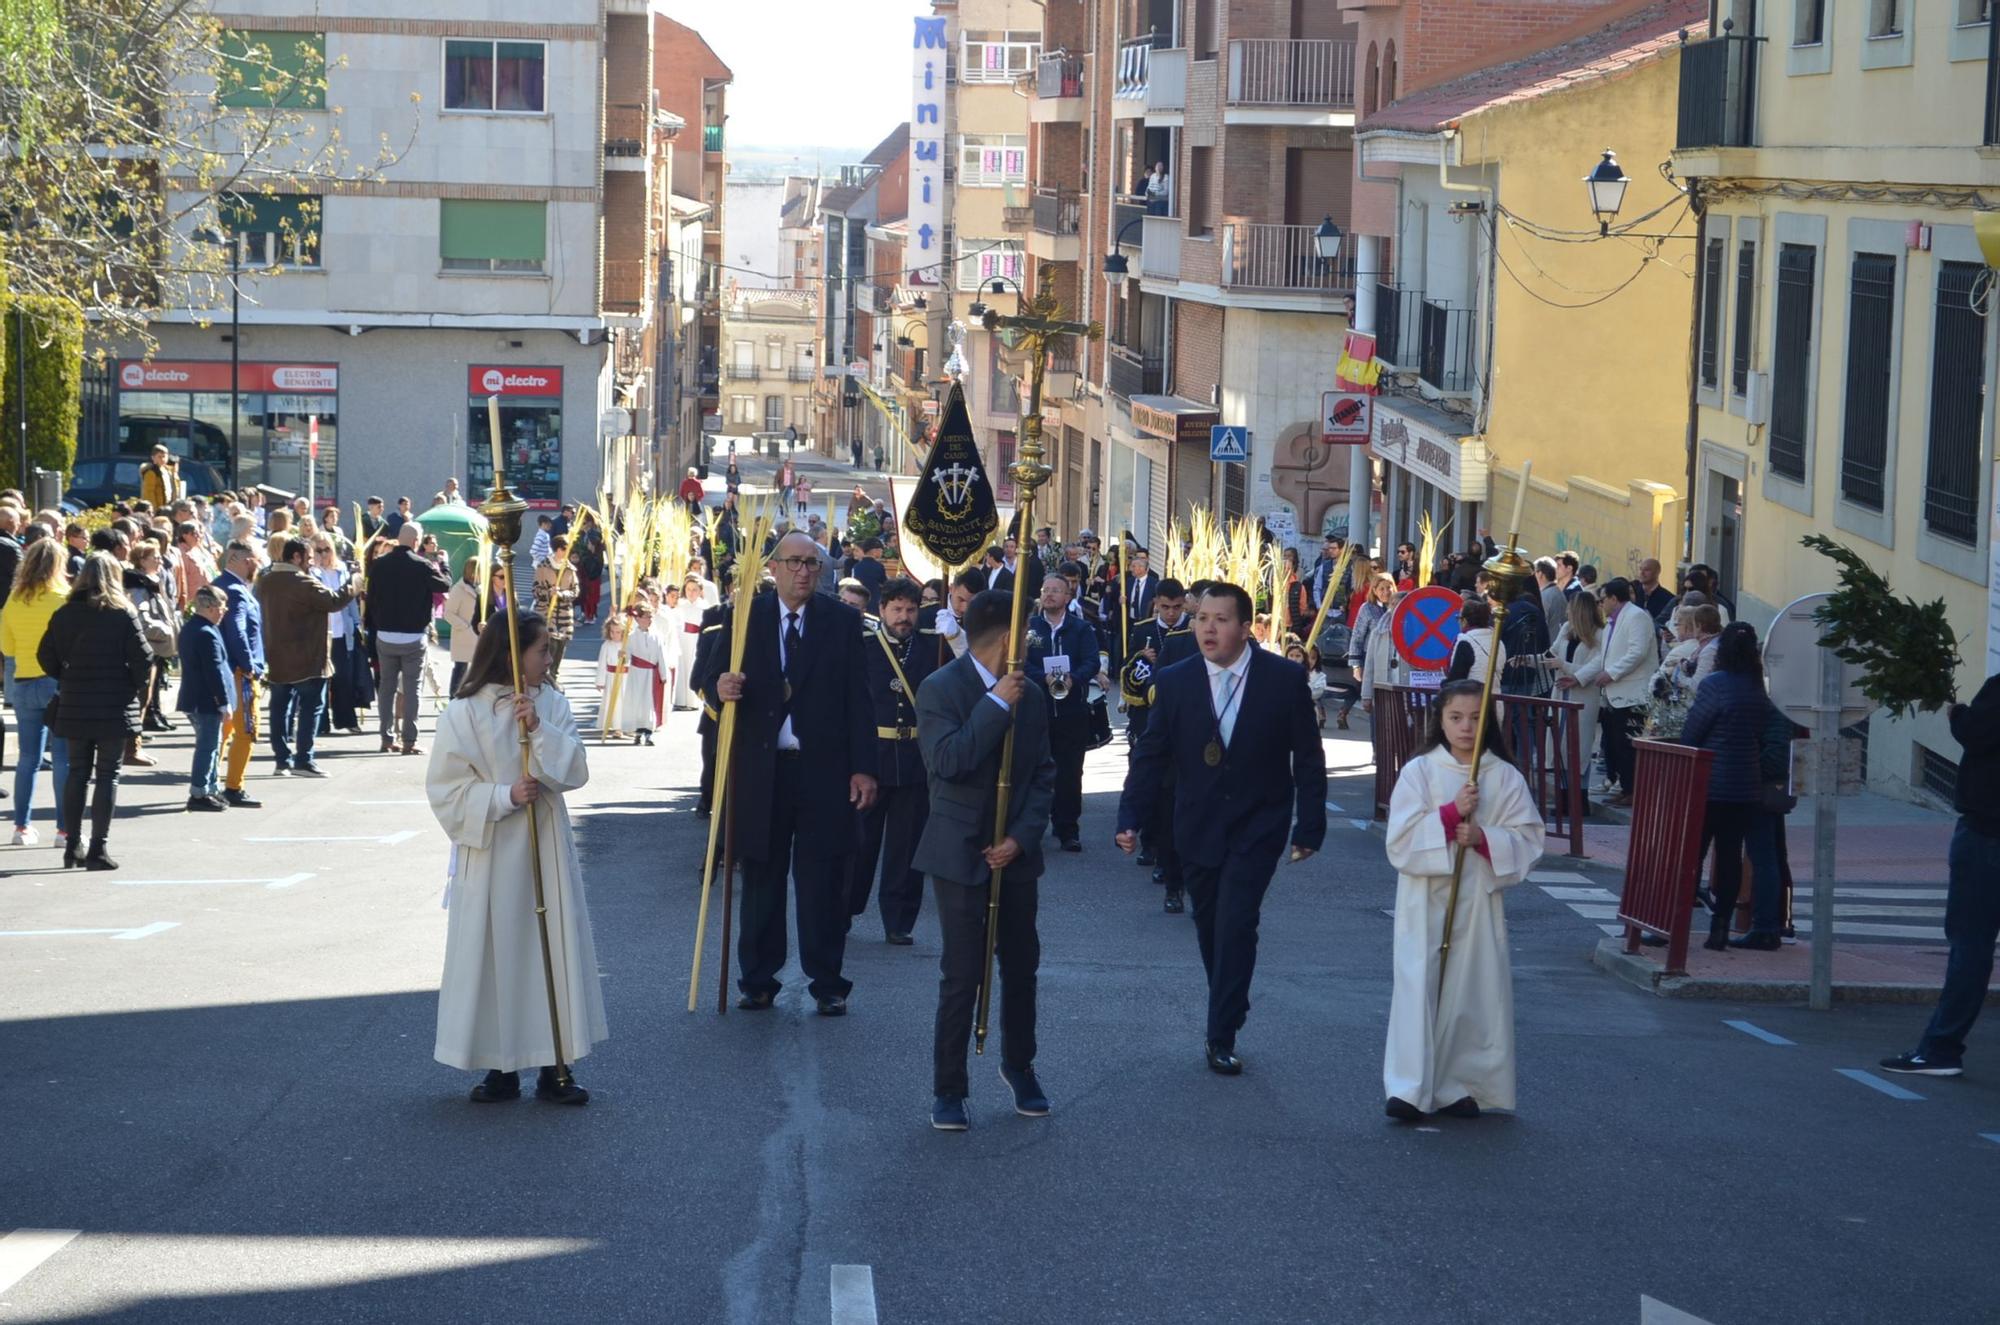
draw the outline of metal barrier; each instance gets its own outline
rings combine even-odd
[[[1633,802],[1626,870],[1617,916],[1626,925],[1625,952],[1637,953],[1644,931],[1667,939],[1666,974],[1685,974],[1690,921],[1701,864],[1702,832],[1713,751],[1659,741],[1637,740]]]
[[[1568,700],[1498,694],[1498,725],[1510,744],[1514,764],[1522,774],[1551,834],[1568,838],[1571,856],[1583,856],[1584,791],[1588,769],[1580,739],[1581,706]],[[1405,764],[1421,751],[1434,689],[1376,685],[1371,727],[1375,764],[1375,818],[1386,821],[1392,792]]]

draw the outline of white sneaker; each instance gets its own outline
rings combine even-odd
[[[39,837],[36,831],[31,827],[18,827],[14,829],[11,839],[11,845],[32,847],[39,844]]]

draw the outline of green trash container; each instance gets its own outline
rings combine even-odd
[[[487,519],[475,508],[461,504],[449,504],[430,508],[417,517],[425,533],[434,536],[448,560],[454,582],[462,576],[465,563],[476,557],[481,537],[488,527]],[[438,630],[441,641],[449,645],[450,627],[440,619]]]

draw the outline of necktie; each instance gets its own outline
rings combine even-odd
[[[1229,745],[1233,732],[1235,715],[1233,702],[1238,683],[1235,672],[1224,672],[1221,682],[1221,694],[1218,702],[1219,728],[1221,740],[1225,746]]]
[[[795,611],[788,611],[786,615],[784,672],[788,680],[796,682],[802,651],[802,633],[799,623],[799,614]]]

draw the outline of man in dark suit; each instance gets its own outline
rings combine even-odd
[[[880,538],[870,537],[857,543],[857,554],[849,573],[864,586],[868,594],[867,612],[878,613],[881,605],[880,595],[882,587],[888,578],[887,571],[882,562],[883,543]]]
[[[858,847],[857,813],[866,811],[876,798],[877,741],[868,691],[860,613],[815,592],[820,570],[819,548],[801,531],[780,539],[771,564],[778,592],[751,605],[743,671],[718,673],[709,699],[739,702],[730,791],[735,800],[736,841],[745,865],[738,945],[740,1008],[768,1010],[781,986],[776,978],[786,959],[786,881],[795,879],[800,959],[820,1016],[843,1016],[851,984],[841,973],[847,925],[846,860]],[[732,627],[725,625],[717,646],[728,657]]]
[[[967,1042],[973,1028],[975,997],[982,978],[991,868],[1004,868],[995,939],[1000,982],[1001,1074],[1013,1092],[1017,1113],[1043,1117],[1050,1107],[1034,1074],[1036,981],[1040,951],[1036,924],[1038,880],[1045,867],[1041,844],[1052,802],[1056,772],[1049,745],[1050,719],[1047,695],[1020,671],[1005,671],[1012,597],[997,590],[979,593],[963,614],[968,650],[921,685],[917,705],[919,744],[929,775],[930,812],[913,864],[931,877],[942,938],[940,992],[935,1026],[933,1128],[966,1130]],[[1015,730],[1007,824],[995,846],[1000,755],[1010,726]]]
[[[696,814],[702,818],[709,818],[713,803],[713,780],[720,709],[708,698],[714,681],[726,665],[727,657],[717,649],[724,623],[729,619],[730,601],[726,598],[721,602],[704,610],[689,684],[704,698],[697,728],[701,748],[701,773]]]
[[[1040,594],[1040,610],[1026,622],[1029,634],[1024,669],[1029,679],[1047,688],[1052,701],[1050,740],[1056,775],[1051,820],[1054,833],[1064,852],[1081,852],[1082,769],[1090,740],[1088,686],[1102,671],[1096,633],[1076,614],[1069,611],[1070,589],[1068,580],[1059,574],[1045,577]]]
[[[1128,754],[1144,733],[1150,716],[1155,677],[1166,668],[1200,653],[1186,609],[1186,590],[1177,579],[1163,578],[1156,593],[1156,615],[1135,630],[1132,637],[1133,655],[1120,679],[1128,707]],[[1153,866],[1153,880],[1167,887],[1164,905],[1166,913],[1179,914],[1184,912],[1183,879],[1171,838],[1173,779],[1170,769],[1162,784],[1153,816],[1142,826],[1139,864]]]
[[[1243,588],[1225,583],[1209,586],[1196,608],[1195,632],[1202,656],[1169,667],[1155,676],[1153,712],[1132,759],[1119,809],[1117,843],[1132,852],[1170,770],[1174,779],[1173,828],[1210,986],[1205,1055],[1212,1071],[1233,1076],[1243,1070],[1233,1045],[1247,1014],[1262,900],[1289,835],[1295,863],[1311,855],[1324,841],[1326,776],[1323,747],[1305,672],[1301,667],[1251,643],[1253,604]]]
[[[935,644],[921,636],[916,624],[922,589],[906,577],[886,581],[881,589],[879,629],[864,629],[863,653],[878,745],[878,793],[874,804],[862,815],[860,850],[851,858],[848,879],[848,911],[854,918],[864,913],[880,859],[879,910],[888,944],[909,946],[922,901],[923,875],[910,864],[928,814],[926,771],[920,756],[915,705],[917,691],[938,665]]]
[[[1130,573],[1123,577],[1121,589],[1121,608],[1127,612],[1130,629],[1136,630],[1140,624],[1151,617],[1155,610],[1154,600],[1158,593],[1160,577],[1149,570],[1149,553],[1142,547],[1135,547],[1130,556]]]

